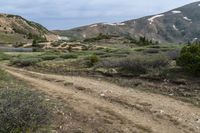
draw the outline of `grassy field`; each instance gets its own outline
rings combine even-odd
[[[116,74],[127,75],[149,74],[150,75],[154,73],[157,75],[162,74],[163,69],[169,69],[172,67],[176,67],[175,61],[178,57],[182,46],[174,44],[166,45],[154,45],[135,47],[129,47],[127,46],[123,48],[118,48],[114,45],[113,47],[106,47],[93,50],[78,51],[66,52],[55,52],[51,51],[47,52],[34,52],[30,53],[24,52],[19,53],[15,52],[11,52],[1,53],[0,60],[10,60],[10,65],[13,65],[23,67],[33,68],[39,70],[50,71],[54,72],[54,71],[62,73],[78,72],[83,71],[95,73],[102,73],[108,75],[112,75],[114,70]],[[135,74],[134,71],[140,72]],[[138,62],[134,65],[133,62]]]
[[[76,51],[66,52],[58,52],[60,51],[55,52],[51,51],[47,52],[30,52],[32,53],[23,52],[19,53],[15,52],[7,52],[1,54],[2,60],[10,60],[9,64],[22,67],[24,66],[30,68],[34,68],[38,70],[45,70],[54,72],[54,70],[58,71],[61,73],[76,72],[85,71],[89,71],[93,73],[97,72],[103,73],[107,75],[112,75],[112,69],[118,74],[125,75],[135,75],[134,70],[129,71],[131,68],[124,68],[128,65],[131,67],[139,67],[143,69],[140,74],[151,74],[156,71],[162,74],[161,70],[168,69],[172,67],[176,67],[175,61],[178,56],[183,45],[173,44],[150,45],[144,46],[137,46],[132,44],[130,45],[119,44],[113,45],[107,45],[103,43],[98,48],[91,50]],[[86,44],[90,47],[95,47],[94,44]],[[159,66],[159,62],[162,65],[166,65],[164,66]],[[137,62],[137,64],[133,64],[132,62]],[[130,62],[126,65],[125,62]],[[145,66],[145,68],[139,65]],[[98,46],[100,44],[95,44]],[[158,63],[158,65],[155,64]]]
[[[52,51],[44,52],[20,53],[13,52],[7,53],[2,53],[3,60],[10,60],[5,62],[9,63],[7,64],[17,67],[22,67],[30,70],[42,72],[53,73],[67,75],[77,75],[97,77],[103,77],[103,79],[116,83],[123,86],[133,87],[134,89],[137,84],[141,85],[140,89],[144,91],[149,91],[155,93],[159,93],[188,101],[193,103],[199,106],[199,98],[198,100],[199,93],[196,93],[197,88],[199,88],[198,78],[194,76],[184,72],[176,63],[176,59],[179,57],[181,48],[185,45],[171,44],[164,44],[160,45],[154,45],[131,47],[127,46],[121,49],[116,47],[107,47],[94,50],[77,51],[67,52]],[[154,89],[147,84],[154,83],[155,85]],[[135,83],[135,81],[139,80],[139,83]]]

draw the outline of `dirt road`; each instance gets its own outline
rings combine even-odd
[[[160,133],[200,133],[200,108],[194,106],[190,104],[157,94],[153,94],[142,92],[129,88],[125,88],[103,81],[80,77],[45,74],[27,71],[22,69],[18,69],[9,67],[5,67],[5,70],[9,73],[22,80],[23,80],[32,85],[37,89],[44,92],[52,97],[59,97],[71,110],[71,114],[75,114],[75,116],[71,115],[70,123],[66,123],[61,127],[63,132],[74,132],[76,131],[71,129],[79,128],[78,132],[82,132],[93,133],[97,132],[104,133],[117,133],[115,132],[123,133],[121,132],[130,133],[143,133],[147,132]]]

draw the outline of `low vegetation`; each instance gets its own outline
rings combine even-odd
[[[152,56],[150,57],[138,56],[136,57],[130,57],[114,60],[106,60],[101,62],[98,67],[109,68],[114,68],[118,69],[121,73],[134,74],[136,75],[141,74],[145,74],[152,70],[159,69],[163,68],[167,66],[169,62],[167,58],[163,56]]]
[[[78,58],[78,55],[69,53],[68,54],[64,54],[60,56],[61,58],[66,59],[74,59]]]
[[[19,56],[15,57],[10,60],[10,65],[12,65],[20,67],[24,67],[33,66],[40,62],[45,61],[59,59],[74,59],[78,58],[78,56],[74,54],[66,53],[67,54],[56,52],[46,52],[44,53],[39,55],[23,56]]]
[[[99,60],[98,56],[95,54],[91,55],[89,58],[89,62],[88,63],[90,67],[95,65]]]
[[[39,58],[15,58],[13,59],[12,59],[10,63],[12,64],[10,65],[13,65],[21,67],[25,67],[34,65],[39,62],[43,60]]]
[[[143,46],[154,45],[158,45],[159,43],[159,42],[151,40],[150,40],[144,36],[145,37],[142,36],[140,37],[138,38],[140,39],[135,39],[131,37],[127,37],[127,39],[128,39],[132,42],[130,43],[134,43],[138,45],[139,46]]]
[[[93,42],[105,39],[109,39],[113,36],[108,35],[100,34],[96,37],[84,39],[84,42]]]
[[[20,85],[17,80],[12,77],[2,70],[0,70],[0,124],[1,122],[0,131],[2,133],[11,133],[30,132],[34,132],[43,131],[48,132],[48,127],[50,124],[50,119],[52,115],[50,107],[46,102],[42,94],[32,90],[26,85],[20,81]]]
[[[59,74],[80,75],[96,77],[103,77],[104,80],[108,80],[123,86],[133,87],[135,90],[138,85],[142,90],[149,91],[159,93],[166,95],[177,97],[194,104],[199,106],[199,98],[198,100],[199,93],[196,93],[199,85],[196,81],[196,77],[195,74],[199,73],[199,44],[191,44],[187,46],[186,45],[170,44],[135,45],[131,44],[130,45],[122,44],[112,44],[112,45],[101,43],[100,44],[88,43],[88,50],[77,50],[67,51],[51,50],[43,52],[23,53],[8,53],[10,54],[2,53],[0,55],[0,59],[5,60],[10,60],[9,64],[18,67],[24,67],[25,69],[42,72],[49,72]],[[156,87],[148,86],[150,84],[156,84]],[[190,75],[184,72],[194,73]],[[140,83],[137,81],[140,80]],[[181,47],[186,46],[183,48]]]
[[[6,53],[0,52],[0,61],[7,60],[9,60],[11,57],[10,56],[5,54]]]

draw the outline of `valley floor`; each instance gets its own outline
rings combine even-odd
[[[173,99],[169,97],[157,94],[143,92],[129,88],[117,86],[117,85],[100,80],[95,80],[90,78],[86,78],[78,76],[65,76],[39,73],[11,67],[5,67],[3,68],[12,75],[28,83],[37,89],[49,95],[50,99],[57,99],[66,107],[61,113],[64,119],[64,120],[56,130],[58,132],[84,132],[88,133],[103,132],[114,132],[112,133],[121,132],[130,133],[134,132],[139,133],[151,132],[156,133],[200,133],[200,108],[188,103]]]

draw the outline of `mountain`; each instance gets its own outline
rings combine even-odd
[[[32,41],[34,39],[47,40],[51,40],[56,38],[56,35],[46,29],[46,28],[39,24],[25,19],[20,16],[8,14],[0,14],[0,42],[2,45],[5,44],[27,43]]]
[[[144,36],[155,41],[175,43],[183,43],[200,39],[200,2],[196,2],[184,6],[179,8],[174,9],[167,12],[151,16],[147,16],[142,18],[136,19],[131,20],[119,23],[99,23],[67,30],[61,30],[53,31],[56,33],[60,35],[70,37],[73,39],[79,39],[90,38],[98,36],[100,34],[121,36],[134,38],[136,39],[142,36]]]

